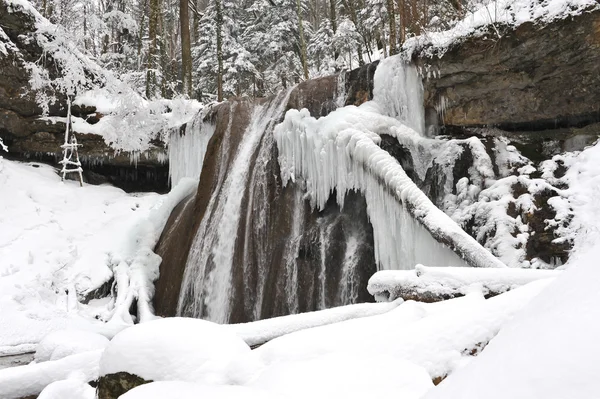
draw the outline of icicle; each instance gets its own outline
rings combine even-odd
[[[215,130],[215,125],[203,121],[204,115],[201,111],[186,127],[185,134],[181,135],[179,129],[175,129],[171,132],[168,149],[169,169],[169,176],[172,187],[176,186],[179,181],[185,177],[190,177],[195,179],[199,179],[208,143]]]
[[[405,63],[399,55],[384,59],[381,61],[376,70],[374,78],[374,97],[373,101],[379,105],[381,113],[397,119],[423,136],[425,133],[425,120],[423,104],[423,87],[421,79],[417,70],[413,65]]]

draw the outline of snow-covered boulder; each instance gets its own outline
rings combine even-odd
[[[112,377],[122,378],[124,372],[147,381],[168,381],[172,380],[194,382],[227,383],[226,370],[234,365],[237,359],[250,352],[250,348],[241,338],[219,325],[203,320],[188,318],[166,318],[152,321],[136,325],[121,332],[114,337],[104,352],[100,362],[100,378],[98,392],[100,398],[108,398],[117,396],[105,396],[104,391],[110,386]]]
[[[104,349],[110,341],[102,335],[93,332],[78,330],[59,330],[46,335],[42,340],[36,349],[35,358],[36,362],[42,362],[50,360],[58,360],[71,355],[98,349]]]

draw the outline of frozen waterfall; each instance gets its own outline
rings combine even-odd
[[[274,131],[279,150],[279,160],[283,182],[300,180],[305,183],[313,205],[322,210],[331,193],[336,192],[338,203],[343,206],[346,193],[350,190],[358,190],[366,196],[368,215],[373,227],[376,259],[381,269],[412,269],[418,263],[440,266],[466,266],[504,267],[501,263],[434,205],[406,174],[400,165],[390,154],[379,147],[380,134],[397,135],[416,131],[421,134],[425,131],[421,81],[414,67],[405,63],[398,57],[391,57],[381,62],[375,75],[374,99],[358,107],[347,106],[318,119],[313,118],[306,109],[288,111],[283,122]]]
[[[212,217],[205,216],[197,232],[188,257],[181,293],[192,301],[184,306],[184,301],[180,300],[178,313],[198,315],[215,322],[227,323],[231,312],[230,300],[232,288],[232,271],[235,264],[240,265],[234,260],[235,247],[240,228],[243,201],[248,181],[254,181],[255,177],[249,175],[252,171],[251,164],[255,159],[257,150],[266,130],[274,125],[283,114],[291,90],[287,90],[266,104],[255,107],[250,118],[250,123],[243,135],[228,173],[217,195],[212,196],[206,214]],[[251,184],[251,189],[258,189],[255,185]],[[216,219],[218,223],[209,223]]]

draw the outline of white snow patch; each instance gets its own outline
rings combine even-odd
[[[314,358],[290,362],[285,361],[274,364],[265,370],[250,386],[259,388],[292,398],[342,398],[353,399],[395,397],[406,399],[420,399],[433,385],[432,380],[425,369],[412,363],[387,355],[371,355],[355,356],[342,353],[333,353]]]

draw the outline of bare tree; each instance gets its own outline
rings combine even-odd
[[[190,98],[192,95],[192,67],[191,48],[189,10],[188,0],[180,0],[180,18],[181,40],[182,68],[181,69],[182,73],[183,93],[187,94]]]

